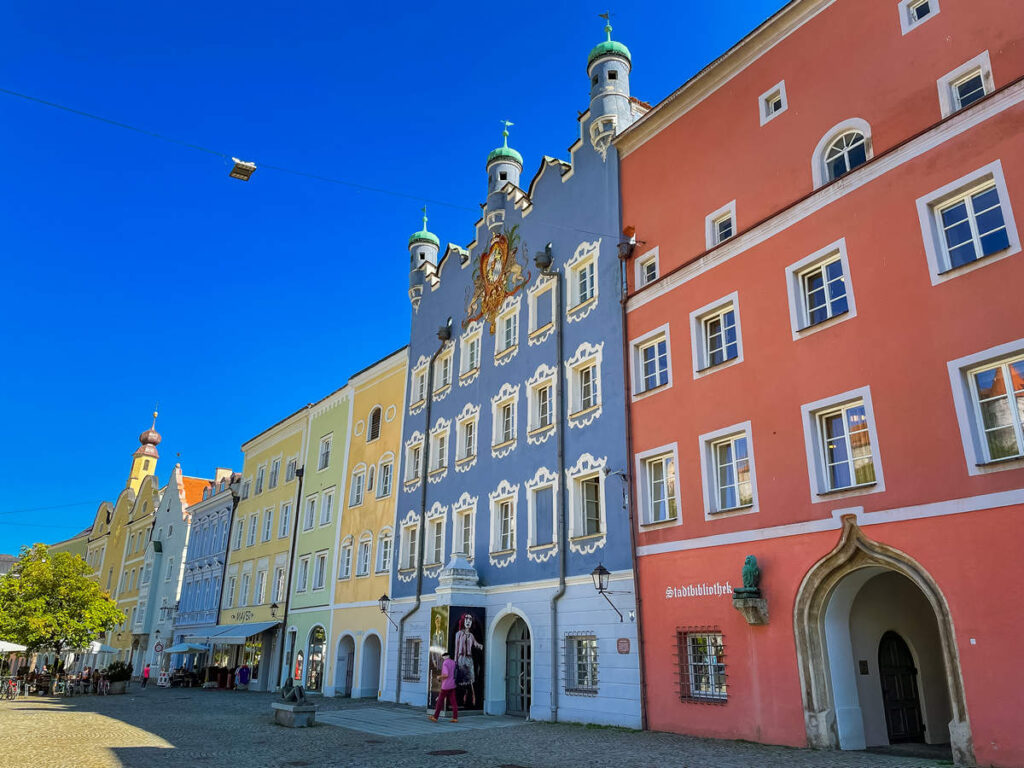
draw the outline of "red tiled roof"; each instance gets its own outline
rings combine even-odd
[[[185,499],[186,504],[190,506],[201,501],[203,497],[203,491],[210,486],[211,480],[196,477],[182,476],[182,483],[184,487]]]

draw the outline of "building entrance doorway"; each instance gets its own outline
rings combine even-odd
[[[522,618],[517,618],[509,630],[506,639],[506,714],[521,717],[529,716],[531,701],[531,642],[529,630]]]
[[[337,662],[335,666],[335,696],[352,697],[352,690],[355,654],[355,645],[352,635],[346,635],[339,640],[337,655]]]
[[[882,637],[878,653],[878,665],[884,710],[889,742],[896,743],[923,741],[924,731],[918,689],[917,670],[910,649],[900,635],[888,630]]]

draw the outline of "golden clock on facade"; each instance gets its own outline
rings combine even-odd
[[[486,251],[481,254],[473,270],[473,285],[467,303],[467,315],[462,324],[464,328],[476,320],[486,318],[490,332],[494,334],[496,318],[507,298],[517,293],[529,281],[530,275],[517,259],[519,243],[517,228],[513,226],[510,230],[493,235]]]

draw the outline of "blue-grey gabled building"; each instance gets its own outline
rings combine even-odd
[[[474,241],[464,248],[449,244],[442,255],[439,238],[424,227],[410,237],[412,324],[400,496],[398,500],[390,627],[383,698],[420,705],[435,701],[440,655],[447,650],[457,662],[457,698],[460,708],[559,720],[641,726],[641,704],[628,496],[620,266],[621,228],[617,153],[610,142],[647,108],[629,95],[630,52],[609,37],[589,54],[590,106],[578,119],[580,135],[570,148],[569,162],[545,156],[532,180],[522,180],[523,158],[505,142],[486,157],[487,198]],[[594,587],[599,564],[606,571],[607,596]]]

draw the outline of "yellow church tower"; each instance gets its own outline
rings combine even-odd
[[[162,440],[161,435],[154,429],[158,413],[153,411],[153,424],[150,429],[143,432],[139,437],[140,447],[134,452],[130,476],[127,482],[127,487],[131,489],[137,494],[140,486],[145,477],[156,473],[156,465],[159,455],[156,447]]]

